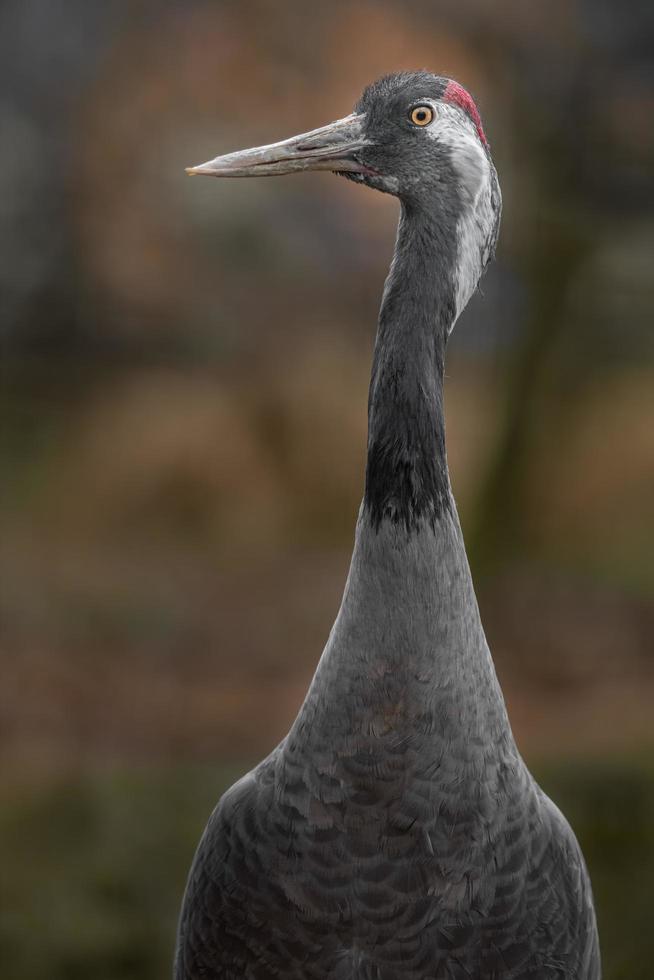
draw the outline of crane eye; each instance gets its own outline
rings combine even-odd
[[[416,125],[422,127],[426,126],[433,120],[434,114],[432,107],[428,105],[420,105],[415,107],[411,110],[410,117],[411,121]]]

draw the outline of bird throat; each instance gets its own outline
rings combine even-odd
[[[364,511],[377,531],[384,520],[413,532],[426,522],[433,526],[451,504],[446,454],[443,400],[444,353],[447,338],[456,317],[456,234],[433,215],[402,206],[394,258],[385,286],[376,338],[369,397],[368,419],[369,423]]]

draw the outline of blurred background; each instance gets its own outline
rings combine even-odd
[[[222,789],[282,738],[302,699],[340,602],[363,483],[368,375],[380,293],[392,251],[397,210],[394,200],[326,174],[246,182],[188,181],[182,168],[229,150],[299,133],[348,113],[365,84],[389,70],[425,67],[459,78],[477,97],[502,183],[505,207],[498,257],[452,337],[448,358],[447,411],[450,464],[485,623],[519,745],[540,781],[570,817],[585,850],[595,889],[607,980],[649,980],[654,953],[651,906],[654,890],[654,329],[654,127],[654,8],[649,0],[556,0],[534,3],[458,0],[308,4],[301,2],[4,0],[0,10],[0,521],[0,831],[2,975],[17,980],[143,980],[169,976],[177,912],[190,860],[206,818]]]

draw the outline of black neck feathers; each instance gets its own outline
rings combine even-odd
[[[444,355],[447,337],[455,318],[455,229],[443,221],[403,205],[399,225],[395,253],[383,295],[373,361],[368,410],[369,432],[364,504],[373,527],[378,528],[384,519],[413,531],[425,521],[433,525],[450,505],[449,480],[446,457],[443,400]]]

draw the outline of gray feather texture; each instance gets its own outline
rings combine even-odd
[[[457,192],[455,159],[438,169],[449,174],[447,194],[426,209],[404,199],[396,254],[384,295],[371,384],[366,490],[357,524],[355,545],[342,605],[301,710],[285,740],[264,761],[223,795],[210,819],[193,861],[182,908],[175,965],[175,980],[267,980],[277,976],[293,980],[513,980],[600,980],[600,962],[590,883],[579,847],[565,818],[534,782],[517,750],[481,622],[447,471],[442,403],[443,362],[446,339],[455,318],[461,208],[475,206]],[[476,252],[497,230],[482,226]],[[428,88],[430,76],[411,75],[412,83]],[[483,199],[496,201],[499,222],[499,189]]]

